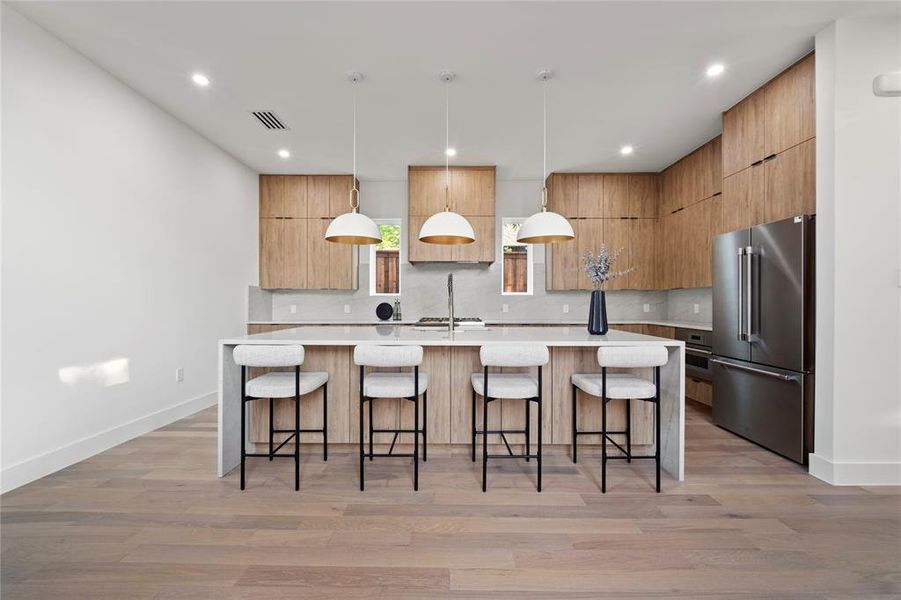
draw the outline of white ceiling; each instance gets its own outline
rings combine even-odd
[[[344,76],[350,70],[362,71],[367,78],[358,87],[358,174],[364,180],[404,180],[408,164],[444,163],[444,85],[437,79],[440,69],[454,69],[458,78],[451,86],[451,145],[457,148],[456,164],[497,164],[500,179],[537,179],[541,173],[541,90],[534,73],[541,67],[555,71],[549,86],[549,170],[658,171],[720,131],[720,113],[812,48],[814,34],[841,15],[890,11],[897,3],[825,2],[641,2],[577,3],[323,2],[16,2],[14,7],[252,168],[265,173],[337,173],[351,170],[351,85]],[[268,132],[248,114],[255,109],[272,109],[291,127],[287,132]],[[704,76],[707,65],[719,61],[726,65],[726,73],[713,81]],[[197,88],[189,79],[194,71],[203,71],[213,81],[208,89]],[[617,151],[623,143],[635,146],[635,154],[623,158]],[[281,146],[292,150],[288,161],[275,156]]]

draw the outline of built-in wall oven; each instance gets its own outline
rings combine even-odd
[[[685,359],[686,363],[685,370],[687,377],[708,381],[712,380],[711,366],[709,360],[712,353],[712,332],[708,331],[686,328],[675,328],[675,338],[685,342]]]

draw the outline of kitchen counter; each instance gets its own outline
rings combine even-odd
[[[329,371],[329,443],[348,444],[358,441],[359,369],[353,364],[352,353],[356,344],[421,345],[426,348],[422,371],[429,373],[428,427],[430,447],[470,443],[471,396],[470,373],[480,370],[479,346],[491,343],[510,344],[541,343],[551,347],[550,363],[543,368],[542,396],[547,408],[543,413],[546,444],[568,447],[571,441],[572,403],[571,375],[575,372],[597,372],[596,347],[608,345],[659,345],[668,348],[669,362],[661,368],[661,467],[677,480],[683,479],[684,431],[684,343],[679,341],[614,330],[603,336],[589,335],[584,327],[489,327],[450,334],[445,330],[423,330],[415,327],[387,325],[370,327],[348,326],[307,326],[223,339],[219,342],[218,474],[223,477],[240,464],[240,392],[241,370],[233,361],[233,349],[240,344],[303,344],[307,352],[303,369]],[[653,450],[653,424],[651,406],[637,401],[632,408],[633,444],[639,453]],[[504,400],[491,404],[490,419],[506,428],[522,428],[523,414],[521,400]],[[248,410],[248,437],[242,442],[251,450],[266,437],[265,402],[253,402]],[[582,430],[596,429],[600,414],[600,401],[580,394],[578,416]],[[303,400],[301,419],[307,427],[321,426],[322,392],[315,392]],[[389,426],[411,417],[388,399],[374,416],[377,427]],[[616,424],[624,418],[624,404],[617,400],[608,406],[608,417]],[[585,444],[599,443],[598,436],[586,436]],[[654,370],[645,368],[641,375],[651,378]],[[531,414],[538,427],[536,411]],[[306,438],[303,443],[320,441]]]
[[[349,326],[380,325],[416,325],[418,320],[380,321],[376,319],[357,319],[335,320],[282,320],[260,321],[248,321],[247,325],[277,325],[318,326],[344,325]],[[528,320],[504,319],[486,319],[486,325],[507,326],[556,326],[585,327],[585,320],[552,320],[532,319]],[[663,320],[610,320],[609,325],[614,328],[618,325],[654,325],[678,328],[687,328],[708,331],[712,331],[712,325],[708,323],[699,323]]]

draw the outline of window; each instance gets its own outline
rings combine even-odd
[[[383,241],[379,244],[370,246],[370,295],[396,295],[400,293],[400,254],[401,222],[398,218],[394,220],[376,220]]]
[[[516,239],[520,227],[525,219],[518,218],[514,219],[504,219],[502,225],[502,295],[532,294],[533,286],[533,250],[531,245],[518,243]]]

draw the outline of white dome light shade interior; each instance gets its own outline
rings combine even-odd
[[[527,244],[552,243],[572,240],[575,236],[573,228],[565,217],[553,212],[541,211],[529,217],[518,230],[517,237],[518,242]]]
[[[452,211],[445,211],[434,214],[423,223],[418,236],[420,241],[431,244],[452,245],[468,244],[475,242],[475,235],[471,224],[462,216]]]
[[[360,245],[379,244],[382,240],[378,226],[368,217],[355,211],[340,215],[331,222],[325,234],[325,239],[330,242]]]

